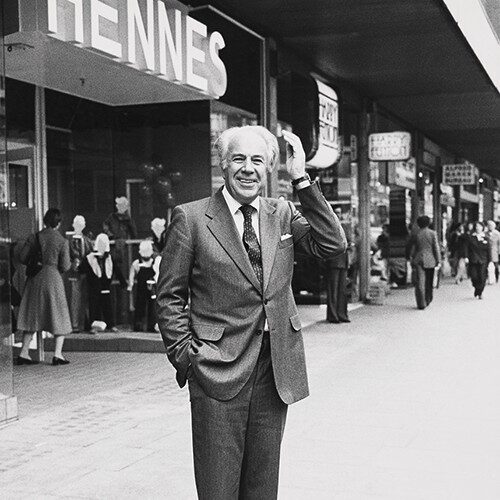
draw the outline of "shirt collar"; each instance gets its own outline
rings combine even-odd
[[[235,200],[232,196],[227,190],[226,186],[223,186],[222,193],[228,207],[232,215],[237,213],[242,204]],[[258,196],[249,204],[252,206],[259,212],[260,204],[260,196]]]

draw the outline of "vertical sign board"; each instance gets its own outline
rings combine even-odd
[[[326,168],[331,166],[337,161],[339,154],[339,140],[338,129],[339,125],[338,108],[338,100],[336,92],[330,87],[318,80],[316,80],[318,91],[318,120],[317,147],[312,157],[307,160],[308,166],[319,168]]]
[[[411,154],[411,135],[409,132],[395,131],[396,132],[384,133],[375,133],[369,135],[369,160],[374,161],[404,161],[409,159]]]
[[[461,164],[446,164],[442,166],[442,173],[443,177],[442,182],[443,184],[452,186],[455,185],[476,185],[476,170],[475,165],[467,163]]]

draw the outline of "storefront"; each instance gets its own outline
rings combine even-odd
[[[211,195],[222,183],[221,173],[211,147],[219,133],[231,126],[262,123],[265,112],[264,93],[263,38],[207,8],[191,10],[175,0],[162,2],[72,2],[64,0],[37,2],[36,7],[29,0],[17,0],[6,7],[6,25],[7,161],[11,188],[8,203],[14,245],[41,227],[42,214],[50,207],[57,207],[63,212],[62,233],[70,234],[75,215],[85,217],[87,234],[94,237],[103,230],[103,222],[115,209],[115,197],[126,196],[130,203],[130,214],[138,231],[127,240],[123,271],[128,276],[128,267],[136,256],[138,241],[151,235],[151,222],[155,217],[168,220],[175,205]],[[116,287],[116,324],[129,324],[128,297]]]

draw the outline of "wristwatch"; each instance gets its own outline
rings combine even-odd
[[[310,176],[306,173],[305,174],[305,175],[291,181],[292,186],[295,186],[304,181],[308,181],[311,182]]]

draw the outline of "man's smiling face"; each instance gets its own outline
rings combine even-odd
[[[263,138],[253,132],[248,131],[244,131],[233,137],[229,144],[225,169],[223,170],[223,174],[226,188],[236,201],[242,204],[249,204],[257,197],[265,181],[268,162],[269,162],[267,145]]]

